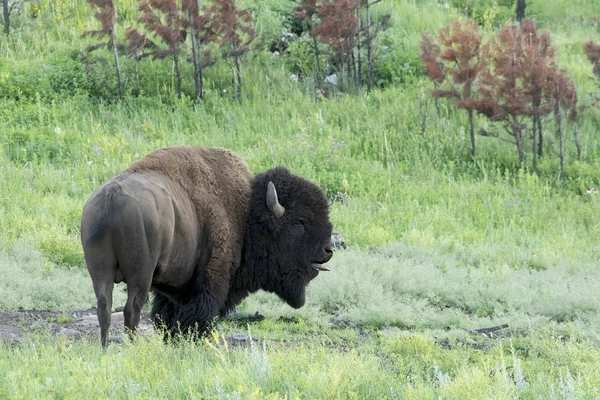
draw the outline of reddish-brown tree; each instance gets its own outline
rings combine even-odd
[[[343,85],[346,70],[349,77],[350,75],[350,62],[356,39],[358,20],[356,11],[359,5],[359,0],[324,0],[318,8],[317,15],[321,22],[315,29],[315,34],[324,42],[330,45],[334,52],[334,56],[335,64],[340,75],[339,83]]]
[[[474,120],[474,112],[478,107],[477,90],[479,76],[485,62],[481,52],[482,44],[482,36],[478,29],[477,24],[471,21],[462,21],[457,19],[447,26],[440,29],[437,44],[429,34],[423,34],[421,45],[421,57],[424,63],[425,72],[430,79],[436,83],[436,88],[432,93],[436,98],[445,97],[453,98],[458,108],[468,110],[471,145],[471,155],[475,157],[476,151]]]
[[[385,15],[374,29],[372,27],[371,7],[382,0],[375,0],[371,1],[367,0],[362,0],[361,5],[365,10],[365,35],[367,50],[367,85],[368,91],[371,91],[373,87],[373,75],[374,59],[375,55],[374,50],[374,41],[379,33],[389,22],[391,15]]]
[[[320,61],[320,57],[317,36],[315,32],[315,28],[319,23],[317,20],[317,13],[318,9],[317,4],[317,0],[291,0],[300,5],[293,9],[294,14],[298,20],[306,26],[310,32],[313,43],[313,49],[315,56],[317,72],[317,78],[316,76],[317,83],[320,87],[322,77]]]
[[[575,120],[577,116],[577,109],[578,95],[577,90],[573,81],[566,70],[559,68],[557,63],[554,63],[550,69],[549,74],[549,96],[553,101],[553,112],[559,138],[560,178],[564,179],[564,161],[565,157],[564,142],[564,135],[562,113],[563,110],[569,112],[569,119]]]
[[[588,59],[593,65],[592,71],[598,83],[598,87],[600,90],[600,44],[596,43],[590,40],[584,44],[584,51]],[[595,95],[593,98],[592,104],[597,104],[600,100],[599,96]]]
[[[158,49],[158,46],[153,42],[147,38],[148,37],[134,28],[129,28],[125,34],[125,40],[127,41],[126,50],[127,56],[134,59],[135,63],[135,74],[136,86],[139,91],[140,87],[139,80],[139,61],[148,56],[152,55],[154,51]]]
[[[485,45],[483,49],[486,58],[488,57],[489,64],[481,72],[481,85],[478,91],[482,98],[477,104],[477,111],[489,117],[494,121],[504,121],[507,132],[514,137],[520,163],[524,164],[525,158],[523,131],[526,125],[523,121],[524,117],[528,115],[531,96],[521,83],[524,75],[522,60],[523,55],[520,43],[520,33],[518,25],[506,25],[490,45]]]
[[[600,79],[600,44],[596,43],[590,40],[584,44],[584,51],[589,61],[593,63],[593,72],[596,77]]]
[[[600,44],[590,40],[584,44],[584,51],[589,61],[593,64],[592,71],[598,85],[598,89],[600,89]],[[596,94],[591,94],[591,102],[587,104],[580,106],[580,109],[583,110],[588,107],[596,105],[600,102],[600,97]],[[577,132],[577,126],[575,123],[574,129],[575,141],[578,151],[578,155],[580,158],[581,152],[580,144],[579,142]]]
[[[521,85],[531,100],[528,112],[532,119],[532,160],[533,172],[537,171],[537,156],[543,156],[543,141],[542,116],[549,114],[552,110],[553,99],[550,95],[551,85],[550,80],[551,76],[551,65],[554,61],[555,55],[555,49],[551,42],[550,34],[548,32],[538,35],[536,28],[535,21],[530,18],[521,22],[519,33],[521,52],[521,58],[518,62],[522,64],[522,74]]]
[[[208,11],[211,16],[210,28],[217,38],[216,42],[223,50],[223,57],[226,59],[233,59],[232,76],[232,84],[235,90],[237,99],[241,101],[242,86],[241,65],[240,58],[250,50],[250,45],[256,36],[256,31],[254,25],[254,19],[248,10],[238,8],[235,0],[214,0]]]
[[[141,14],[139,22],[143,24],[146,29],[161,40],[165,47],[152,52],[153,59],[162,59],[171,57],[174,63],[177,81],[177,96],[181,100],[182,90],[182,80],[179,56],[182,50],[181,44],[185,41],[187,33],[186,29],[188,22],[187,18],[178,7],[177,0],[142,0],[139,7]]]
[[[121,99],[124,97],[124,91],[122,79],[121,68],[118,55],[119,49],[116,38],[115,31],[115,24],[116,10],[112,0],[87,0],[91,5],[96,6],[99,10],[94,16],[101,24],[101,29],[85,31],[82,36],[99,37],[108,37],[108,41],[87,47],[88,53],[102,47],[106,47],[111,51],[112,51],[115,62],[115,69],[118,83],[119,95]]]
[[[196,101],[199,102],[203,97],[203,70],[214,63],[214,61],[211,56],[211,50],[206,45],[214,41],[214,33],[210,27],[211,16],[207,7],[199,7],[198,0],[182,0],[182,9],[188,20],[188,24],[190,31],[192,46],[192,62],[194,66],[194,78],[196,93]]]

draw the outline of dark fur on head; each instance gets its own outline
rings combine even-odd
[[[237,299],[259,289],[275,293],[292,307],[297,308],[304,306],[306,285],[317,276],[319,272],[311,265],[322,263],[330,258],[330,240],[332,228],[328,216],[328,202],[322,190],[312,182],[292,174],[284,167],[279,166],[256,176],[253,184],[250,217],[244,243],[242,264],[230,293],[232,303],[237,303]],[[267,186],[272,181],[277,191],[279,202],[285,209],[284,215],[279,219],[268,209],[266,200]]]

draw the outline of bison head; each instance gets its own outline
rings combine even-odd
[[[257,176],[254,183],[250,224],[246,241],[246,248],[252,252],[246,260],[253,264],[262,289],[276,294],[294,308],[301,308],[305,302],[305,290],[308,283],[318,275],[320,271],[328,271],[324,264],[332,258],[331,238],[332,228],[328,215],[328,202],[322,190],[312,182],[292,174],[285,167],[277,167]]]

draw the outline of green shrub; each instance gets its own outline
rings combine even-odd
[[[420,51],[416,43],[412,34],[408,34],[401,30],[393,29],[389,29],[380,33],[374,64],[374,83],[380,87],[385,87],[400,84],[408,84],[416,82],[423,75],[422,66],[422,62],[420,58]]]
[[[89,63],[84,61],[88,55],[83,54],[78,51],[69,51],[67,52],[55,54],[49,61],[50,73],[48,79],[55,93],[63,97],[83,94],[92,98],[105,99],[111,99],[116,97],[115,91],[110,89],[116,87],[116,82],[115,71],[110,58],[103,62],[96,62]],[[95,60],[96,55],[90,54],[90,59]],[[107,65],[103,64],[106,61]]]
[[[298,39],[291,41],[288,48],[284,54],[280,55],[284,60],[289,71],[301,78],[315,78],[317,72],[313,38],[310,34],[305,32]],[[321,71],[324,77],[334,72],[330,58],[326,55],[325,46],[319,42],[319,56]]]
[[[472,0],[468,2],[468,4],[461,0],[449,0],[453,8],[462,9],[467,5],[468,6],[467,15],[475,20],[483,27],[495,29],[500,27],[507,22],[516,18],[516,0]]]

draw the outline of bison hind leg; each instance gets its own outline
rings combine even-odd
[[[107,347],[108,343],[108,335],[111,322],[112,294],[114,283],[110,281],[104,284],[96,284],[94,281],[94,289],[96,293],[97,301],[97,315],[100,326],[101,336],[101,343],[103,347]]]
[[[125,327],[132,338],[135,334],[141,317],[141,312],[148,299],[148,288],[144,287],[132,287],[128,284],[128,298],[124,310]]]

